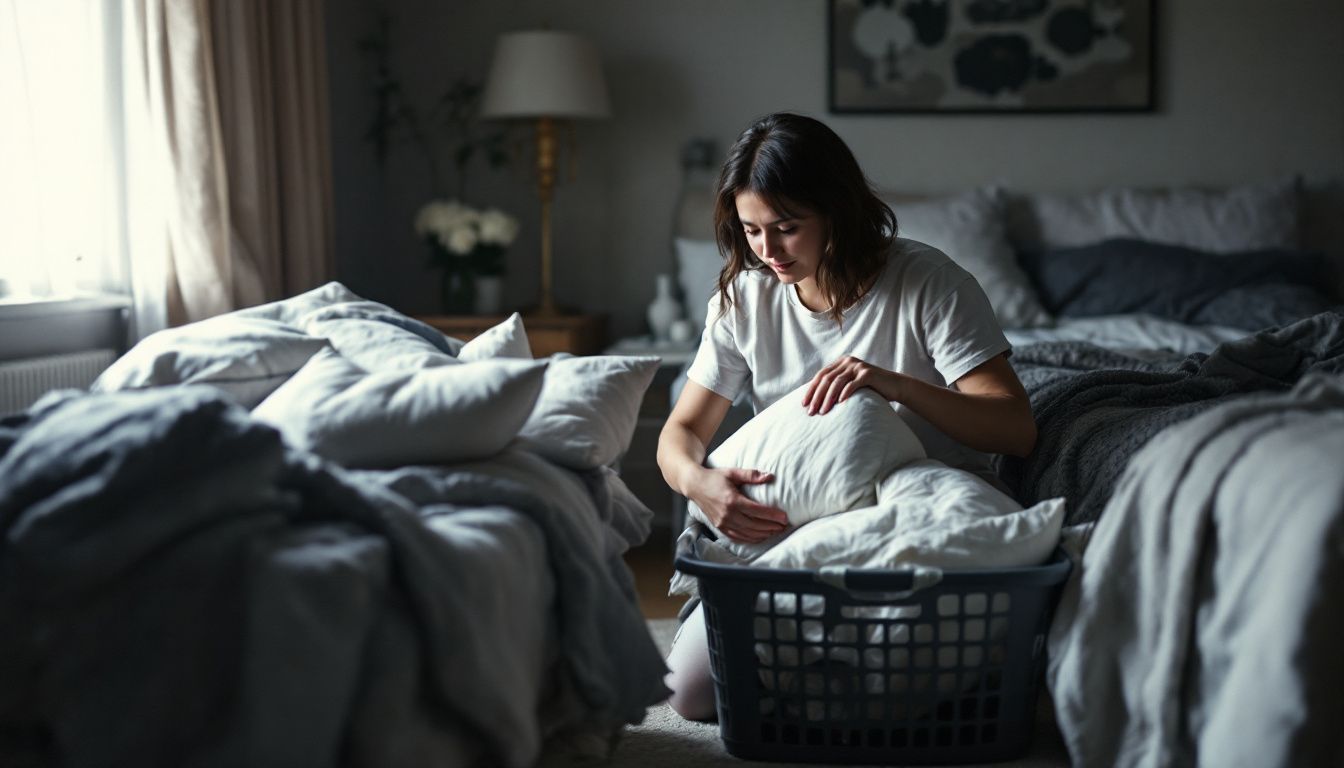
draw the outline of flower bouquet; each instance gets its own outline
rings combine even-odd
[[[498,279],[504,272],[504,254],[517,235],[518,224],[515,218],[497,209],[477,210],[454,200],[434,200],[422,206],[416,216],[414,224],[416,233],[426,241],[430,250],[430,266],[442,269],[441,286],[444,311],[450,314],[468,314],[476,311],[477,279],[483,277]]]

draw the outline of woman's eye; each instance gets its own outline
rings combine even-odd
[[[751,229],[745,229],[745,234],[749,237],[754,237],[759,234],[759,230]]]
[[[796,227],[782,227],[777,230],[782,234],[786,234],[784,235],[790,234],[796,231]]]

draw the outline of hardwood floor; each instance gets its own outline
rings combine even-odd
[[[674,618],[685,601],[684,596],[671,596],[667,594],[669,580],[673,574],[672,557],[672,540],[670,530],[664,527],[656,527],[645,543],[627,552],[625,559],[634,574],[641,607],[646,618]]]

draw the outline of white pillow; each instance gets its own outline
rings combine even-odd
[[[278,428],[289,443],[349,467],[386,467],[413,464],[436,464],[479,459],[495,455],[510,443],[533,408],[545,377],[546,361],[501,360],[437,367],[422,370],[369,373],[330,349],[319,354],[253,411],[253,416]]]
[[[367,371],[403,371],[458,364],[458,359],[448,354],[418,334],[380,320],[351,317],[338,317],[329,319],[303,319],[304,329],[312,336],[326,338],[339,354]]]
[[[332,281],[301,294],[272,302],[238,310],[234,314],[238,316],[272,320],[298,326],[301,318],[315,310],[335,304],[350,302],[359,302],[364,300],[337,281]]]
[[[918,201],[891,203],[896,216],[900,236],[927,244],[942,251],[974,276],[987,295],[1000,323],[1007,328],[1034,327],[1050,324],[1051,317],[1041,304],[1029,279],[1020,267],[1007,237],[999,190],[985,186],[957,196]]]
[[[923,445],[889,402],[870,389],[862,389],[824,415],[808,415],[801,403],[807,385],[803,385],[756,415],[712,452],[705,464],[710,467],[754,469],[774,474],[773,482],[742,486],[745,496],[785,511],[793,528],[812,520],[874,504],[877,481],[895,468],[926,456]],[[712,529],[730,552],[749,558],[769,549],[790,531],[759,544],[745,544],[726,538],[708,519],[695,502],[688,503],[688,513]]]
[[[1114,188],[1085,193],[1058,193],[1015,196],[1007,206],[1011,240],[1018,250],[1053,249],[1090,245],[1107,239],[1126,237],[1220,253],[1272,249],[1295,249],[1299,247],[1299,187],[1297,180],[1291,178],[1269,183],[1249,184],[1218,190],[1188,188],[1158,189]]]
[[[658,368],[660,358],[649,356],[571,356],[557,355],[552,357],[542,390],[534,410],[519,433],[519,446],[562,466],[578,470],[593,469],[611,464],[626,451],[632,438],[643,396]]]
[[[709,299],[717,291],[718,277],[725,263],[715,241],[677,237],[675,241],[678,281],[688,318],[703,328],[705,324]]]
[[[312,337],[283,323],[267,319],[223,315],[213,318],[159,331],[143,339],[102,373],[89,388],[93,391],[111,391],[146,388],[188,383],[204,383],[215,387],[244,407],[252,408],[283,383],[315,354],[328,345],[324,339]]]
[[[458,352],[458,359],[467,362],[496,358],[514,358],[531,360],[533,357],[521,317],[515,311],[508,318],[465,343]]]

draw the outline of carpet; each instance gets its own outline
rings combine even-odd
[[[607,765],[637,768],[683,768],[707,766],[733,766],[737,768],[764,768],[781,764],[742,760],[727,753],[719,737],[718,724],[690,722],[683,719],[663,703],[649,708],[645,721],[640,725],[627,727]],[[992,764],[1001,768],[1066,768],[1069,764],[1067,753],[1056,728],[1047,696],[1041,696],[1032,748],[1026,757],[1015,761]],[[665,655],[677,628],[675,619],[649,620],[649,630]]]

